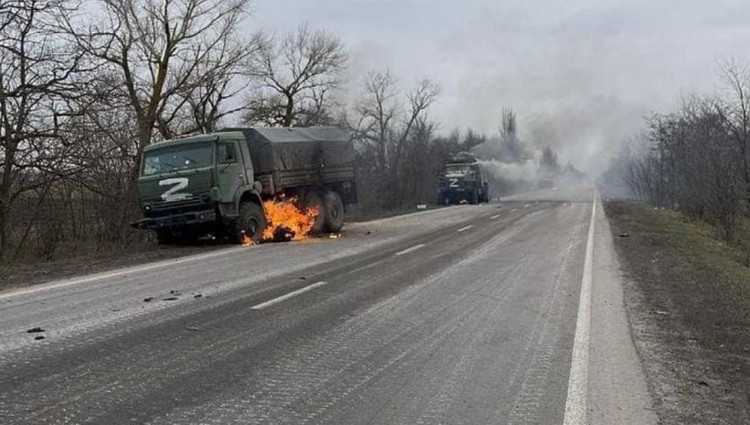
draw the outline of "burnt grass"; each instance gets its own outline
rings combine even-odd
[[[692,221],[673,211],[658,209],[637,203],[607,202],[605,206],[626,280],[626,306],[633,330],[633,337],[644,367],[659,419],[661,424],[750,424],[750,269],[747,265],[748,252],[739,245],[726,243],[718,239],[716,230],[708,224]]]

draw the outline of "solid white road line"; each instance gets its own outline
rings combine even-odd
[[[400,256],[413,252],[422,248],[427,245],[423,244],[418,244],[407,249],[400,251],[395,254],[395,256]]]
[[[250,308],[253,310],[261,310],[272,306],[293,297],[309,291],[327,284],[327,282],[321,281],[302,288],[281,296],[257,305]]]
[[[595,193],[593,204],[586,248],[583,275],[579,303],[571,362],[570,375],[564,414],[563,425],[587,425],[587,408],[588,370],[590,343],[591,307],[592,267],[593,254],[594,232],[597,199]]]
[[[474,227],[473,225],[468,225],[464,227],[457,230],[459,232],[463,232],[470,229]]]
[[[501,215],[499,214],[497,215],[492,216],[491,215],[490,220],[494,220],[500,217]]]

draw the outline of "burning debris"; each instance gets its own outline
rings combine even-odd
[[[268,242],[276,242],[297,241],[306,239],[309,237],[320,211],[318,207],[304,208],[299,207],[296,198],[281,199],[265,201],[263,205],[267,223],[261,239]],[[252,238],[247,235],[242,235],[242,246],[250,246],[254,244]]]

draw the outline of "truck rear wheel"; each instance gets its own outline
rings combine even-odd
[[[261,241],[263,233],[266,227],[266,219],[262,207],[255,203],[250,201],[245,201],[240,204],[239,212],[239,216],[235,224],[234,237],[238,242],[242,242],[243,235],[250,237],[253,241],[257,243]]]
[[[326,210],[326,206],[323,201],[319,192],[314,190],[310,190],[305,195],[303,204],[305,209],[312,209],[314,208],[318,210],[318,214],[311,229],[311,234],[319,234],[323,232],[325,227],[327,214]]]
[[[324,194],[323,199],[325,226],[325,230],[328,232],[335,233],[340,231],[344,224],[344,206],[340,196],[336,191],[326,191]]]

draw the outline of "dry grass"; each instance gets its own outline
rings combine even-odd
[[[691,220],[676,212],[635,203],[609,202],[605,207],[615,238],[616,248],[635,296],[629,296],[628,310],[636,330],[634,336],[643,357],[662,423],[668,424],[703,423],[747,423],[750,418],[750,269],[747,265],[747,248],[741,243],[750,228],[747,222],[742,223],[742,233],[735,244],[722,241],[716,228],[708,223]]]

